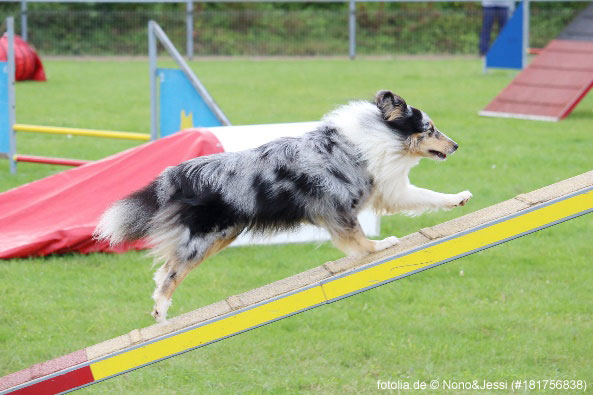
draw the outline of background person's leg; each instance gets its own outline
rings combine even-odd
[[[494,22],[495,12],[494,7],[483,7],[483,16],[482,29],[480,34],[480,38],[479,49],[480,56],[484,56],[487,52],[490,44],[490,39],[492,27]]]
[[[507,7],[495,7],[495,17],[497,25],[498,25],[499,33],[500,35],[500,32],[506,23],[509,17],[509,8]]]

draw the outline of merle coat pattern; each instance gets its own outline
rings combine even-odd
[[[328,114],[317,129],[297,138],[282,138],[250,150],[199,157],[167,169],[148,186],[115,203],[102,217],[96,231],[97,239],[108,239],[112,244],[148,237],[153,246],[153,254],[165,262],[156,272],[153,316],[159,321],[164,320],[175,288],[194,267],[229,244],[244,231],[264,233],[295,228],[304,223],[320,226],[328,230],[335,245],[348,254],[366,254],[387,248],[397,243],[396,236],[376,242],[365,238],[357,219],[360,209],[371,205],[379,213],[418,212],[462,205],[472,196],[468,191],[449,195],[415,187],[409,183],[408,172],[423,156],[442,160],[457,149],[457,144],[439,131],[425,113],[408,105],[402,98],[389,91],[379,91],[374,102],[353,102]]]

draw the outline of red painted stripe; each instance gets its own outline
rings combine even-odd
[[[9,394],[22,395],[51,395],[76,388],[94,381],[90,366],[85,366],[66,373],[34,384],[9,393]]]
[[[43,377],[48,376],[83,363],[87,362],[86,349],[82,349],[57,358],[36,364],[26,369],[21,370],[0,378],[0,392],[5,390],[34,380]]]
[[[593,81],[591,81],[591,83],[587,86],[583,88],[574,102],[570,103],[564,110],[561,116],[559,117],[562,119],[568,116],[572,111],[578,104],[587,94],[593,87]]]
[[[15,160],[18,162],[41,163],[46,164],[50,164],[70,166],[80,166],[89,163],[91,161],[74,159],[62,158],[56,158],[39,156],[23,155],[16,155]]]

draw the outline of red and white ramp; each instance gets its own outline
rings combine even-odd
[[[570,113],[593,86],[593,41],[552,40],[543,50],[497,97],[479,113],[484,116],[507,117],[551,121],[557,121],[564,118]]]
[[[92,238],[92,233],[103,211],[115,201],[148,184],[167,167],[198,156],[222,152],[222,145],[212,133],[206,130],[183,132],[133,148],[101,160],[68,170],[19,187],[0,194],[0,259],[68,253],[73,252],[85,253],[101,251],[120,252],[130,249],[144,248],[144,242],[139,242],[111,246],[106,242],[98,242]]]

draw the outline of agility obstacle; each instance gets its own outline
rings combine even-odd
[[[12,128],[15,132],[29,132],[76,136],[97,137],[146,141],[150,140],[150,136],[146,134],[129,132],[110,131],[89,129],[59,127],[19,124],[14,124]],[[22,162],[57,165],[67,166],[71,166],[75,167],[90,163],[91,161],[86,160],[63,158],[14,154],[12,159],[16,162]]]
[[[557,38],[549,43],[522,72],[517,75],[510,84],[497,95],[479,114],[483,116],[502,117],[549,121],[558,121],[568,116],[593,86],[593,11],[593,3],[580,13]],[[501,58],[505,55],[504,48],[497,48]],[[520,31],[515,25],[514,31]]]
[[[230,126],[231,123],[202,83],[190,68],[164,31],[155,21],[151,20],[148,24],[148,41],[151,100],[151,135],[156,136],[158,128],[161,138],[183,129],[195,127]],[[161,44],[178,65],[179,69],[157,68],[157,43]],[[159,93],[158,102],[156,93],[158,89]]]
[[[57,127],[20,124],[13,124],[13,131],[28,132],[69,135],[76,136],[96,137],[135,140],[146,141],[150,140],[150,136],[146,134],[129,132],[112,131],[88,129]]]
[[[129,333],[0,378],[0,394],[53,394],[81,388],[230,337],[329,303],[337,301],[535,232],[593,211],[593,170],[583,174],[452,220],[420,231],[402,238],[400,244],[390,249],[362,258],[343,258],[290,277],[176,317],[165,323],[133,330]]]
[[[10,172],[16,173],[16,162],[23,162],[72,166],[80,166],[90,162],[85,160],[39,156],[21,155],[16,153],[16,132],[29,132],[38,133],[147,141],[167,136],[183,129],[199,126],[216,126],[231,125],[229,120],[171,42],[167,35],[156,22],[150,21],[148,25],[149,58],[151,105],[151,135],[140,133],[19,124],[15,120],[15,99],[14,84],[15,80],[14,19],[10,16],[6,21],[8,46],[7,53],[7,62],[0,62],[0,155],[10,159]],[[157,69],[157,42],[160,42],[177,64],[180,69]]]
[[[526,56],[528,52],[529,34],[529,0],[522,0],[518,5],[513,14],[503,27],[498,36],[488,51],[484,59],[484,73],[490,68],[511,69],[523,69],[526,64]]]

